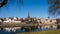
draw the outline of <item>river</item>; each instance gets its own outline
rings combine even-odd
[[[0,34],[14,34],[20,32],[31,32],[38,31],[49,30],[53,30],[53,28],[44,28],[43,30],[39,28],[32,30],[25,29],[21,29],[21,27],[8,27],[6,28],[0,28]]]

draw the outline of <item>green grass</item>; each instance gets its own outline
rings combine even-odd
[[[28,32],[16,33],[19,34],[60,34],[60,29],[56,30],[50,30],[46,31],[34,32]]]

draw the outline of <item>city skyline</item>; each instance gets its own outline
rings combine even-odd
[[[23,5],[18,5],[21,7],[17,7],[17,6],[16,2],[17,4],[16,0],[14,2],[14,3],[9,2],[7,5],[9,7],[5,8],[7,7],[5,6],[1,8],[0,9],[0,17],[15,17],[22,18],[26,18],[28,15],[28,10],[30,13],[31,18],[32,17],[43,18],[48,18],[48,5],[47,0],[23,0]]]

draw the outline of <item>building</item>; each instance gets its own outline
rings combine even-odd
[[[13,23],[17,23],[17,24],[22,22],[20,21],[21,20],[16,17],[12,18],[8,17],[4,19],[3,23],[5,24],[6,23],[10,24]]]
[[[12,19],[11,21],[11,18],[7,17],[5,18],[4,19],[3,24],[7,23],[11,23]]]
[[[57,24],[55,23],[57,23],[56,19],[52,19],[48,18],[49,19],[41,19],[41,23],[45,25],[41,25],[43,26],[40,28],[45,29],[57,29]]]
[[[19,19],[16,17],[14,17],[11,22],[14,23],[18,23],[16,24],[21,23],[20,19]]]
[[[55,19],[57,20],[57,25],[58,23],[57,28],[58,29],[60,29],[60,18]]]
[[[2,24],[4,20],[1,18],[0,19],[0,24]]]

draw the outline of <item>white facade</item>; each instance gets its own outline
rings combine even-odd
[[[18,18],[14,17],[14,19],[6,18],[6,20],[2,22],[7,23],[20,23],[22,22],[16,19]]]
[[[21,23],[21,21],[13,21],[13,20],[10,22],[15,23]]]
[[[47,24],[46,19],[42,18],[40,19],[42,24],[46,24],[46,22]]]
[[[4,23],[21,23],[21,21],[4,21]]]
[[[2,22],[1,18],[0,21],[1,22]]]
[[[57,22],[56,19],[47,19],[47,20],[43,18],[41,20],[42,25],[43,24],[55,24]]]
[[[12,18],[15,19],[17,19],[17,17]]]
[[[50,18],[46,20],[47,19],[42,18],[41,21],[42,24],[44,24],[44,26],[42,26],[42,30],[44,28],[51,28],[52,25],[52,28],[58,29],[57,28],[56,22],[57,23],[56,19],[50,19]]]
[[[3,21],[5,23],[11,22],[11,19],[5,19],[7,20]]]

